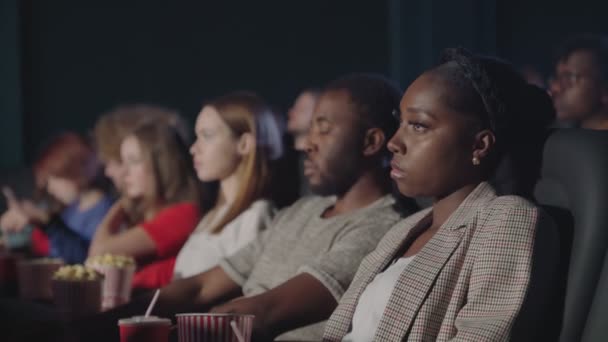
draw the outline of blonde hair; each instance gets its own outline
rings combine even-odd
[[[270,108],[255,93],[241,91],[228,94],[212,101],[206,105],[214,108],[236,137],[249,132],[255,139],[255,147],[251,153],[242,160],[238,170],[239,174],[239,186],[236,198],[226,213],[216,225],[209,230],[213,233],[219,233],[225,225],[233,220],[244,211],[255,201],[268,194],[268,190],[270,183],[271,172],[270,161],[279,158],[282,154],[282,138],[278,124]]]
[[[122,140],[129,135],[138,127],[144,124],[152,122],[156,122],[174,127],[186,143],[189,139],[189,136],[187,127],[179,114],[175,111],[155,105],[136,104],[134,105],[124,105],[117,107],[111,111],[102,115],[97,121],[94,128],[94,139],[99,158],[106,163],[111,160],[120,160],[120,147]]]

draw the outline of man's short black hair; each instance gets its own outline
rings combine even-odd
[[[603,83],[608,83],[608,37],[603,35],[593,34],[583,34],[572,36],[565,41],[558,49],[555,58],[556,63],[567,60],[573,53],[580,51],[588,51],[594,56],[600,69],[600,76]]]
[[[399,105],[403,92],[396,84],[382,75],[369,73],[352,73],[339,78],[331,82],[325,87],[324,91],[332,91],[345,90],[350,96],[351,100],[357,109],[358,113],[366,126],[365,128],[376,127],[381,128],[386,137],[387,141],[393,136],[398,128],[399,124],[398,120],[394,116],[394,112],[399,109]]]

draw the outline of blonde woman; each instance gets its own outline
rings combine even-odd
[[[265,197],[268,193],[271,173],[269,165],[270,161],[279,157],[282,153],[281,136],[278,126],[269,108],[255,94],[244,92],[235,92],[216,99],[203,107],[197,119],[195,128],[196,140],[190,149],[198,177],[203,182],[219,182],[219,189],[214,207],[205,215],[178,255],[174,270],[174,278],[183,278],[203,272],[216,265],[220,259],[230,255],[249,243],[269,224],[274,212],[274,205]]]

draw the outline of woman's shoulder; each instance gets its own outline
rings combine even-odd
[[[523,210],[535,210],[539,207],[531,201],[523,197],[515,195],[503,195],[496,197],[487,204],[491,209],[514,210],[518,209]]]
[[[333,204],[336,200],[336,196],[328,196],[310,195],[302,197],[296,201],[291,205],[284,208],[283,210],[289,209],[291,211],[298,212],[302,210],[308,210],[312,208],[321,207]]]
[[[200,213],[199,208],[197,204],[192,202],[181,202],[169,205],[163,208],[156,214],[156,218],[173,217],[188,217],[186,218],[194,217],[198,220]]]
[[[265,211],[273,211],[277,210],[275,205],[271,200],[262,198],[255,201],[251,204],[247,210],[248,211],[264,212]]]
[[[502,233],[508,233],[510,232],[519,234],[534,231],[539,224],[546,225],[553,225],[553,220],[537,205],[528,199],[518,196],[510,195],[496,197],[485,205],[482,209],[480,214],[483,230],[490,231],[498,230]]]
[[[180,211],[184,210],[185,211],[198,210],[198,206],[196,203],[192,202],[180,202],[168,205],[161,210],[161,212],[174,211]]]

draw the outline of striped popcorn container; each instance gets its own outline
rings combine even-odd
[[[102,287],[102,310],[107,310],[126,303],[130,300],[132,280],[135,270],[135,265],[128,265],[121,267],[110,265],[89,264],[87,265],[105,276]]]
[[[101,291],[102,277],[94,280],[63,280],[53,279],[52,282],[53,297],[56,308],[63,314],[68,317],[76,317],[96,313],[100,311],[101,307]]]
[[[182,314],[177,314],[178,342],[240,342],[234,330],[236,328],[246,342],[250,342],[253,325],[254,315],[228,314],[195,313],[186,313]],[[231,326],[231,322],[234,322],[234,327]]]

